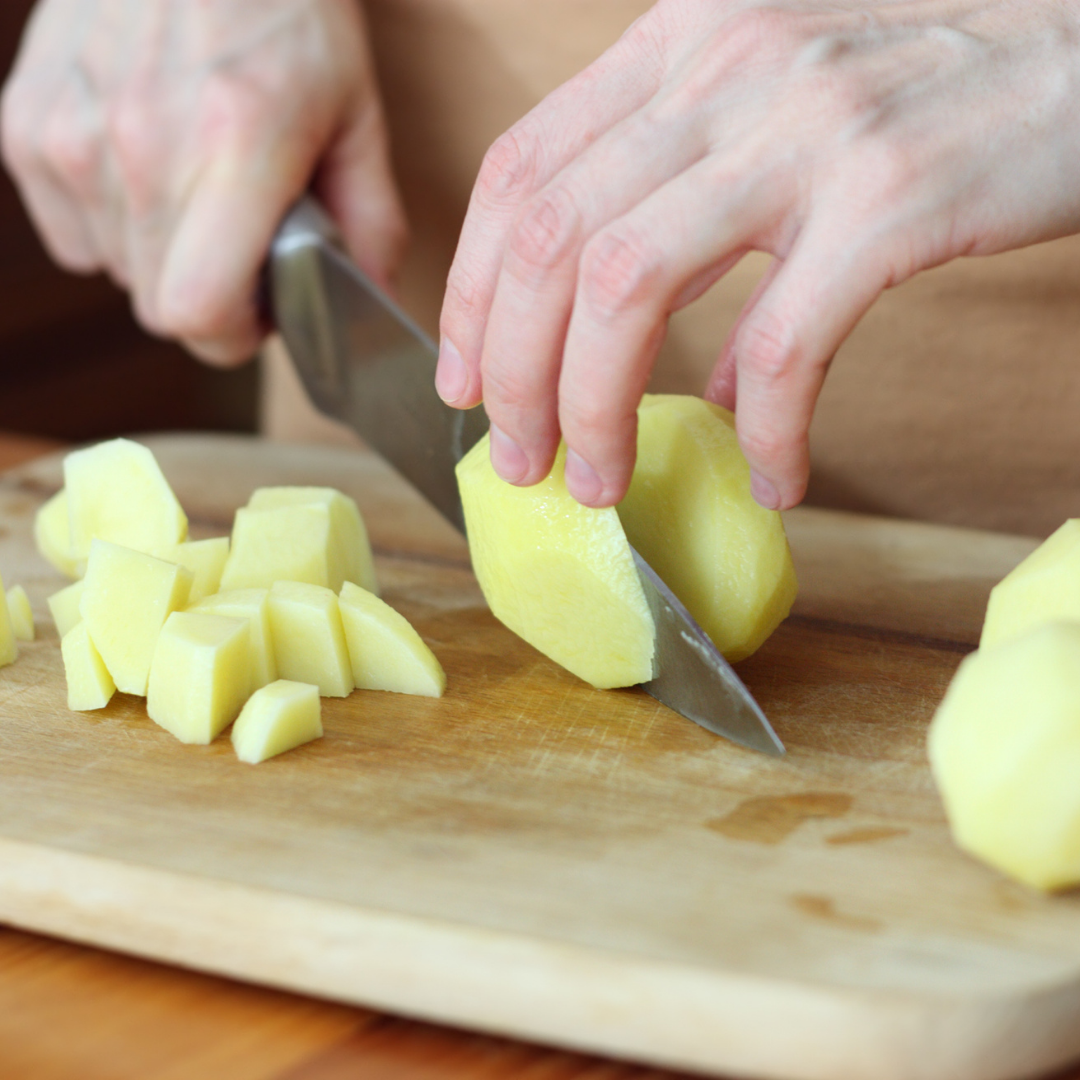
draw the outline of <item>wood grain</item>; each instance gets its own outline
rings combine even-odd
[[[328,449],[284,452],[247,440],[168,439],[154,445],[201,533],[222,530],[255,483],[320,481],[355,493],[369,521],[387,597],[415,621],[447,668],[451,691],[438,703],[363,693],[325,706],[326,740],[257,769],[236,764],[226,743],[184,748],[147,720],[139,702],[124,698],[94,718],[65,711],[55,640],[47,635],[0,675],[0,912],[18,924],[273,985],[679,1067],[792,1077],[892,1076],[1013,1077],[1060,1065],[1080,1049],[1080,904],[1075,896],[1041,897],[1006,882],[953,849],[924,761],[925,724],[959,659],[975,640],[988,586],[1029,550],[1033,541],[807,512],[789,519],[804,590],[795,615],[741,671],[791,750],[785,761],[770,761],[717,740],[635,691],[602,694],[582,686],[497,625],[480,602],[460,540],[372,458]],[[55,584],[28,545],[31,510],[58,482],[55,461],[17,471],[0,488],[0,514],[10,531],[0,547],[4,577],[26,582],[36,606]]]

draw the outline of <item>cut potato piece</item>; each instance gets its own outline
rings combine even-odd
[[[243,762],[256,764],[323,736],[321,706],[318,686],[287,680],[278,680],[256,691],[245,704],[232,730],[231,739],[238,758]]]
[[[66,679],[68,708],[74,711],[91,711],[103,708],[108,704],[116,690],[115,684],[97,650],[90,639],[85,623],[80,622],[61,638],[61,647]]]
[[[1051,889],[1080,883],[1080,696],[1080,624],[1049,623],[1027,634],[970,655],[962,663],[932,723],[929,736],[929,757],[957,845],[975,856],[1033,887]]]
[[[1080,621],[1080,518],[1066,522],[992,589],[980,641],[981,648],[995,645],[1021,635],[1045,623],[1058,620]]]
[[[39,508],[34,521],[34,536],[38,551],[52,566],[68,577],[75,578],[80,577],[82,568],[72,552],[66,489],[62,489]]]
[[[207,744],[237,717],[251,687],[251,651],[248,620],[201,613],[174,611],[168,618],[158,637],[149,676],[147,710],[149,717],[186,744]]]
[[[216,593],[204,599],[188,609],[199,612],[247,619],[250,623],[252,654],[252,691],[277,680],[277,667],[269,618],[268,589],[243,589]]]
[[[358,688],[389,691],[431,697],[442,697],[446,683],[445,674],[439,662],[417,632],[405,618],[378,597],[354,584],[346,582],[338,600],[355,684]]]
[[[14,662],[18,655],[18,646],[6,603],[0,603],[0,666],[5,666]],[[4,595],[3,584],[0,579],[0,595]]]
[[[158,558],[187,567],[194,574],[188,605],[193,605],[208,596],[218,592],[224,566],[229,554],[229,540],[226,536],[195,541],[188,541],[163,547],[151,553]]]
[[[564,479],[565,446],[561,446],[551,475],[533,487],[519,488],[500,479],[489,462],[489,438],[485,435],[457,465],[457,475],[464,509],[473,566],[487,602],[497,618],[526,641],[582,679],[599,688],[631,685],[652,679],[655,629],[623,528],[614,508],[598,510],[582,506],[567,491]]]
[[[79,610],[90,636],[120,692],[146,696],[147,682],[158,636],[169,614],[185,608],[193,576],[189,569],[110,542],[93,540]]]
[[[92,539],[100,539],[141,552],[150,552],[186,540],[187,519],[150,450],[126,439],[116,439],[68,454],[64,461],[64,473],[70,523],[71,553],[76,560],[88,558]]]
[[[80,580],[64,588],[48,597],[46,601],[61,639],[67,635],[82,619],[80,605],[84,587],[84,580]]]
[[[734,662],[753,654],[787,615],[797,592],[796,578],[780,513],[762,508],[751,496],[749,467],[739,447],[731,413],[699,398],[680,395],[645,395],[639,412],[637,463],[628,494],[617,509],[629,541],[674,592],[728,660]]]
[[[329,589],[312,584],[293,582],[276,582],[269,591],[270,620],[278,673],[283,679],[317,685],[322,696],[346,697],[355,688],[336,594]]]
[[[31,604],[24,588],[19,584],[7,591],[6,600],[9,616],[14,634],[18,641],[33,641],[35,637],[35,629]]]

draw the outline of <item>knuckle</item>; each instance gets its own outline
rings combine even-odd
[[[477,191],[486,201],[494,203],[512,202],[520,198],[531,189],[539,170],[540,142],[533,137],[523,125],[519,125],[499,137],[485,155],[477,180]]]
[[[786,459],[789,451],[788,441],[783,438],[776,429],[755,427],[748,430],[739,429],[739,444],[746,458],[750,461],[756,463],[768,462],[773,463]]]
[[[277,109],[271,95],[255,81],[226,70],[218,70],[206,79],[199,105],[199,132],[209,140],[211,147],[227,144],[242,146],[252,143],[259,132],[277,121]]]
[[[770,382],[782,379],[791,372],[798,360],[796,339],[789,325],[770,315],[749,320],[736,334],[735,349],[740,364],[752,369],[758,377]]]
[[[574,250],[580,231],[580,217],[572,198],[565,189],[555,188],[543,193],[526,205],[511,234],[509,246],[515,257],[528,267],[540,270],[549,270],[565,260]]]
[[[643,303],[654,293],[662,272],[662,258],[643,237],[624,226],[608,228],[599,234],[586,246],[581,265],[581,285],[583,298],[595,315],[602,319],[616,318],[627,310]]]
[[[100,142],[96,135],[78,123],[73,115],[67,110],[59,109],[53,112],[46,122],[40,134],[40,152],[47,165],[77,193],[85,194],[93,189],[98,179],[100,155]]]
[[[467,324],[483,316],[486,310],[485,300],[487,291],[473,271],[455,263],[448,277],[440,325],[441,332],[452,337],[459,324],[463,322]]]
[[[152,182],[152,176],[162,161],[160,120],[152,106],[150,97],[126,91],[110,104],[107,120],[109,141],[129,196],[137,205],[144,200]]]
[[[801,21],[793,11],[766,5],[755,5],[733,12],[722,25],[720,35],[728,62],[750,61],[756,63],[789,59],[801,46],[804,38]]]
[[[535,410],[537,403],[537,388],[533,382],[521,368],[502,363],[484,365],[482,372],[482,387],[485,404],[490,405],[497,410],[509,410],[511,415],[523,410]]]

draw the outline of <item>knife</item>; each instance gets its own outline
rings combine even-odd
[[[454,467],[488,427],[483,409],[455,410],[444,404],[433,386],[438,349],[428,336],[350,260],[337,227],[313,198],[305,195],[288,213],[271,245],[266,284],[271,317],[282,336],[302,382],[317,409],[348,424],[463,533],[465,529]],[[763,712],[729,664],[678,599],[636,550],[631,550],[656,627],[654,678],[641,686],[659,701],[710,731],[750,748],[781,756],[785,749]]]

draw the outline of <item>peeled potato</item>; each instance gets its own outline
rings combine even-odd
[[[62,489],[41,506],[35,517],[34,535],[37,549],[49,563],[66,576],[76,578],[80,576],[80,563],[75,557],[72,549],[66,490]]]

